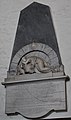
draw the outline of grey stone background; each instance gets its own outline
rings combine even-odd
[[[16,31],[19,17],[20,11],[33,2],[35,1],[31,0],[0,0],[0,82],[3,82],[7,75],[7,71],[9,66],[10,61],[13,47]],[[63,63],[65,67],[65,73],[71,77],[71,39],[70,41],[71,37],[71,0],[36,0],[36,2],[42,3],[50,6],[51,7],[51,11],[53,19],[55,29],[58,42],[59,47],[62,60]],[[26,119],[19,115],[17,116],[6,116],[5,113],[5,88],[0,83],[0,120],[26,120]],[[53,113],[47,118],[58,117],[71,116],[71,81],[70,81],[68,82],[67,83],[67,96],[68,108],[68,112],[58,113]]]

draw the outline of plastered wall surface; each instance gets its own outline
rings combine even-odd
[[[3,82],[7,75],[7,71],[9,66],[10,61],[13,47],[16,31],[19,17],[20,13],[20,11],[26,7],[33,2],[35,1],[31,0],[0,0],[0,120],[26,120],[26,119],[19,115],[17,116],[7,116],[5,113],[5,90],[4,86],[1,85],[1,82]],[[60,52],[62,60],[62,61],[65,67],[65,73],[71,77],[71,39],[70,41],[71,37],[71,0],[36,0],[36,2],[42,3],[46,5],[49,5],[51,9],[52,16],[55,29],[58,43]],[[60,117],[67,117],[71,116],[71,80],[67,82],[67,100],[68,112],[58,113],[53,113],[47,118]]]

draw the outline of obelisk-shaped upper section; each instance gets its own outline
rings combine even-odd
[[[49,46],[55,51],[57,55],[59,60],[59,64],[61,64],[61,60],[59,51],[56,37],[55,32],[53,25],[51,14],[49,6],[47,6],[42,4],[36,3],[38,2],[34,2],[20,12],[20,14],[17,30],[15,39],[12,55],[11,60],[12,62],[12,60],[15,55],[20,49],[26,45],[27,45],[34,42],[37,43],[41,43],[45,44]]]

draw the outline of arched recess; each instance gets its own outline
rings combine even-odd
[[[22,57],[28,54],[28,56],[32,56],[31,55],[35,56],[39,57],[38,56],[45,60],[47,63],[49,61],[52,67],[53,66],[56,67],[54,66],[59,66],[59,61],[56,53],[52,48],[47,45],[40,43],[32,43],[30,44],[25,46],[18,51],[13,58],[11,64],[10,63],[10,68],[9,73],[12,73],[12,75],[15,75],[16,72],[17,66]]]

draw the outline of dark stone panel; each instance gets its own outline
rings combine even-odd
[[[59,59],[59,63],[62,64],[61,61],[60,55],[59,51],[56,37],[55,32],[53,25],[52,19],[49,6],[48,6],[34,2],[33,3],[21,11],[19,20],[16,34],[14,45],[11,59],[11,62],[13,58],[16,53],[20,49],[24,46],[33,42],[34,40],[34,42],[43,43],[48,45],[53,49],[54,49],[57,54],[57,55]]]

